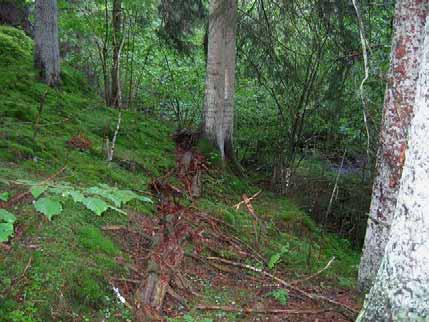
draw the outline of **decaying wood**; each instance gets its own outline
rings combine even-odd
[[[146,278],[141,284],[136,295],[136,317],[137,321],[152,321],[157,319],[160,314],[165,297],[170,287],[170,282],[175,274],[175,270],[182,262],[184,255],[183,245],[190,232],[189,227],[182,222],[181,217],[181,211],[173,214],[163,214],[163,224],[160,230],[153,239],[154,241],[146,272]],[[165,204],[164,209],[175,208],[170,205]],[[178,299],[174,292],[169,294]]]
[[[220,262],[234,266],[244,268],[251,271],[259,273],[265,276],[273,279],[279,283],[284,287],[290,290],[292,290],[303,296],[312,300],[321,302],[321,303],[329,306],[334,307],[341,313],[347,317],[354,320],[359,312],[352,308],[334,300],[332,300],[324,296],[316,294],[312,294],[300,289],[264,270],[253,266],[241,263],[228,260],[223,258],[213,257],[209,257],[206,259]]]

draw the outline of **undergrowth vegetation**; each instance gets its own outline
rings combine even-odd
[[[16,219],[4,212],[0,212],[0,225],[13,225],[12,239],[0,249],[0,321],[8,322],[57,321],[121,321],[133,319],[131,311],[117,299],[110,283],[112,277],[128,277],[130,272],[126,264],[128,256],[114,239],[110,238],[102,229],[107,225],[126,225],[132,213],[141,213],[147,216],[154,215],[155,205],[148,202],[149,183],[175,166],[175,148],[171,137],[172,129],[167,122],[153,119],[142,113],[124,111],[113,162],[106,162],[106,138],[112,139],[118,112],[105,107],[99,98],[93,94],[81,74],[64,65],[61,89],[52,89],[39,82],[32,64],[31,40],[18,30],[1,26],[0,33],[0,201],[7,202],[12,196],[30,191],[25,198],[8,210]],[[228,225],[225,229],[257,249],[270,263],[271,271],[285,270],[293,281],[321,269],[334,256],[335,260],[330,269],[323,273],[320,286],[336,285],[347,288],[353,287],[359,257],[347,241],[323,232],[308,215],[289,200],[264,191],[253,203],[259,217],[264,221],[258,226],[244,208],[235,210],[232,206],[240,201],[242,194],[254,195],[259,189],[247,179],[240,178],[216,168],[219,158],[216,153],[205,151],[212,166],[209,174],[204,176],[203,197],[194,206],[224,220]],[[233,294],[230,290],[213,288],[209,281],[205,281],[207,287],[203,295],[203,303],[227,303],[245,301],[251,294]],[[40,205],[40,198],[52,198],[61,204],[61,215],[44,217]],[[186,321],[208,321],[218,319],[220,313],[201,314],[191,308],[191,312],[179,320]],[[109,206],[92,207],[82,201],[91,195]],[[287,302],[287,293],[279,292],[266,295],[282,303]],[[83,138],[88,143],[82,149],[71,143],[73,138]],[[239,317],[239,313],[221,313],[231,321]],[[232,254],[222,252],[222,257],[234,259]],[[35,191],[32,182],[45,190]],[[268,236],[262,241],[255,237],[262,234]],[[104,215],[94,217],[92,211]],[[122,193],[123,199],[115,200]],[[118,213],[117,208],[128,214]],[[259,265],[250,261],[249,265]]]

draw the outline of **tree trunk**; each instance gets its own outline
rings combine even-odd
[[[122,15],[121,0],[113,0],[112,23],[112,35],[113,57],[112,67],[111,74],[112,81],[111,82],[111,106],[116,107],[120,107],[122,98],[121,84],[120,71],[120,63],[123,40],[122,33]]]
[[[212,0],[210,4],[210,12],[208,36],[207,65],[206,88],[203,116],[203,135],[218,147],[221,154],[222,160],[228,159],[233,161],[234,155],[232,138],[233,134],[233,122],[235,79],[236,31],[236,0]]]
[[[224,30],[225,28],[225,0],[210,0],[210,15],[209,20],[208,43],[207,63],[206,86],[204,106],[203,117],[203,134],[208,140],[217,145],[221,153],[222,159],[224,159],[224,143],[223,122],[225,89],[225,58],[224,60],[225,46]]]
[[[57,8],[57,0],[36,0],[35,9],[35,65],[39,70],[42,80],[51,86],[58,86],[60,81],[60,59],[58,33]]]
[[[393,219],[390,238],[387,244],[382,262],[373,286],[368,296],[358,321],[428,321],[429,315],[429,199],[428,179],[429,159],[429,145],[427,141],[429,134],[429,18],[426,24],[424,51],[416,93],[416,98],[414,108],[415,115],[411,122],[408,148],[399,190],[396,208]]]
[[[413,108],[419,65],[421,58],[424,25],[429,6],[427,1],[407,0],[399,0],[396,6],[394,26],[394,36],[392,46],[391,65],[385,98],[380,143],[377,159],[377,175],[375,179],[363,253],[360,265],[358,281],[359,288],[363,291],[370,288],[380,265],[389,236],[390,226],[396,205],[407,140],[407,135],[411,118],[413,114]]]
[[[236,19],[237,5],[236,0],[228,0],[226,15],[225,32],[225,92],[224,115],[223,123],[224,139],[224,148],[225,158],[229,160],[234,160],[233,138],[234,116],[234,105],[235,83],[236,50]]]

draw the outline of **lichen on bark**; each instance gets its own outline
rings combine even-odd
[[[406,152],[405,163],[399,189],[397,204],[392,223],[389,240],[386,247],[384,256],[374,284],[366,300],[358,321],[429,321],[429,181],[429,145],[427,141],[429,133],[429,19],[427,19],[423,49],[424,53],[421,64],[414,108],[414,116],[411,122],[409,137],[409,147]]]

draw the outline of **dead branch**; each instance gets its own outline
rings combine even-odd
[[[118,133],[119,133],[121,123],[122,119],[122,111],[119,111],[118,118],[116,126],[116,131],[115,129],[114,135],[112,139],[112,141],[110,144],[108,137],[106,142],[107,154],[107,161],[110,162],[114,159],[113,158],[116,142]]]
[[[25,276],[27,272],[31,266],[32,261],[33,257],[31,255],[21,275],[13,280],[12,281],[11,283],[1,294],[3,297],[9,294],[9,293],[13,288],[14,290],[15,285],[19,283]]]
[[[249,198],[248,199],[249,202],[257,198],[262,192],[262,190],[261,190]],[[247,201],[243,200],[241,201],[232,207],[235,208],[236,210],[240,210],[239,209],[241,205],[247,203],[245,202]]]
[[[335,257],[336,256],[332,257],[330,261],[328,262],[326,266],[317,272],[309,276],[302,279],[290,282],[291,285],[293,285],[301,283],[305,281],[307,281],[314,278],[318,276],[322,273],[328,269],[335,259]]]
[[[324,310],[295,310],[279,309],[257,308],[242,308],[231,306],[206,305],[201,304],[196,306],[196,309],[203,310],[218,310],[226,312],[235,312],[251,314],[274,314],[307,315],[312,315],[321,314],[330,311],[326,309]]]
[[[358,311],[339,302],[330,299],[324,296],[316,294],[312,294],[298,288],[266,271],[262,269],[249,265],[231,261],[223,258],[213,257],[209,257],[206,259],[217,261],[234,266],[244,268],[251,271],[259,273],[263,275],[271,278],[278,282],[283,286],[300,294],[310,299],[315,301],[319,301],[327,305],[333,306],[338,309],[341,313],[349,318],[354,320],[354,319],[358,313]]]

